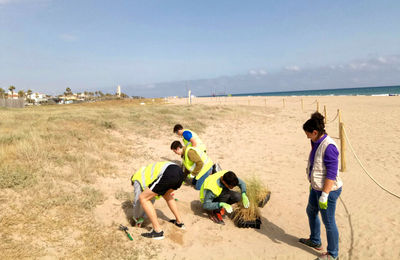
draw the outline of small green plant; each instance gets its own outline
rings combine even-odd
[[[6,167],[8,168],[1,168],[0,171],[0,188],[23,188],[25,187],[34,185],[36,183],[36,179],[34,175],[22,169],[16,168]]]
[[[107,129],[113,129],[115,128],[115,124],[113,122],[109,121],[105,121],[101,124]]]

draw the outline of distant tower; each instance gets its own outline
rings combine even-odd
[[[120,97],[121,95],[121,89],[120,85],[118,85],[117,90],[117,96]]]

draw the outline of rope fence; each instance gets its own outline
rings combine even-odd
[[[354,156],[360,165],[361,167],[370,179],[382,189],[395,197],[400,199],[400,196],[391,191],[384,187],[377,181],[372,176],[366,169],[359,158],[358,157],[354,150],[353,146],[351,144],[346,131],[344,127],[343,128],[344,136]]]
[[[281,104],[280,106],[284,109],[286,108],[288,103],[294,104],[295,103],[301,103],[301,111],[304,113],[309,113],[304,110],[304,105],[309,106],[316,105],[316,109],[312,111],[317,111],[323,113],[325,119],[325,124],[330,124],[338,120],[339,129],[340,149],[340,164],[340,171],[346,171],[346,144],[348,144],[354,156],[359,164],[363,170],[371,180],[383,190],[396,198],[400,198],[400,196],[384,187],[377,181],[373,177],[367,170],[364,166],[354,150],[353,146],[351,144],[343,122],[342,123],[341,113],[339,109],[337,109],[337,112],[333,119],[327,120],[327,109],[324,104],[323,111],[320,111],[320,103],[318,99],[315,100],[311,103],[305,104],[302,97],[300,100],[296,99],[286,98],[279,99],[279,97],[274,97],[274,103],[271,102],[272,98],[270,98],[259,96],[261,97],[214,97],[210,99],[202,100],[195,100],[197,104],[213,103],[214,104],[227,104],[228,101],[234,101],[233,104],[262,106],[263,105],[265,106],[275,104],[275,106]],[[192,98],[191,103],[194,103]]]

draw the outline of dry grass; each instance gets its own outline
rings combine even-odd
[[[83,259],[90,258],[129,259],[150,258],[155,256],[160,248],[141,241],[135,241],[135,247],[126,243],[126,238],[118,231],[101,228],[95,220],[93,210],[107,199],[100,187],[96,187],[96,180],[101,177],[110,177],[117,173],[119,168],[126,163],[126,159],[135,156],[146,156],[137,151],[142,144],[140,138],[133,143],[127,141],[126,137],[132,134],[141,137],[152,137],[164,132],[172,133],[173,126],[177,123],[187,126],[199,133],[213,120],[228,114],[241,113],[228,107],[192,106],[176,106],[165,104],[163,100],[135,100],[133,101],[110,101],[71,105],[33,107],[22,109],[0,109],[0,250],[3,259],[32,258],[48,257],[53,258]],[[111,195],[121,201],[131,197],[123,190]],[[147,105],[139,105],[145,101]]]
[[[261,216],[260,211],[258,206],[260,202],[264,200],[264,199],[270,192],[266,186],[257,178],[253,176],[251,179],[245,179],[246,187],[246,193],[248,197],[250,202],[250,206],[246,209],[240,201],[234,215],[233,220],[236,221],[240,219],[246,221],[253,221],[257,219],[257,218]]]

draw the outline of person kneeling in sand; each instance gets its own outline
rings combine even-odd
[[[181,167],[174,163],[165,161],[166,162],[158,162],[142,167],[132,176],[131,181],[134,188],[134,192],[135,196],[133,204],[134,212],[134,219],[137,225],[143,223],[143,218],[147,215],[152,224],[153,228],[150,232],[140,234],[144,237],[156,239],[164,239],[164,234],[159,224],[153,203],[156,196],[162,196],[166,201],[168,206],[175,217],[175,220],[169,220],[179,228],[184,229],[184,225],[179,213],[174,199],[171,193],[181,187],[182,183],[186,177],[181,168]]]
[[[201,150],[205,152],[206,152],[206,147],[205,145],[199,137],[194,131],[188,129],[184,129],[181,124],[176,124],[174,127],[173,132],[178,135],[178,136],[183,138],[182,140],[185,146],[190,147],[188,146],[196,147]]]
[[[185,169],[184,170],[186,174],[190,174],[193,176],[192,183],[195,187],[196,190],[200,190],[201,186],[206,178],[212,173],[213,169],[213,162],[206,152],[195,147],[185,146],[185,147],[178,141],[174,141],[171,145],[171,149],[175,154],[180,155],[183,160],[182,163]]]
[[[234,172],[230,171],[222,170],[210,176],[206,179],[201,187],[200,194],[200,200],[204,209],[207,210],[210,217],[214,222],[218,223],[223,224],[222,216],[225,210],[230,214],[233,210],[231,205],[238,202],[242,200],[244,208],[248,208],[250,204],[249,200],[246,194],[246,184],[242,180],[238,178]],[[237,192],[232,190],[236,186],[240,186],[241,194]]]

